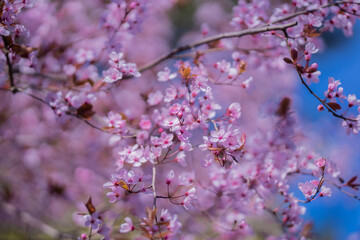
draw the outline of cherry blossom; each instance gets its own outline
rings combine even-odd
[[[262,237],[266,239],[307,239],[315,234],[304,221],[305,210],[315,201],[321,202],[335,190],[358,201],[359,184],[356,176],[349,176],[352,168],[345,172],[339,170],[354,163],[347,159],[356,152],[351,140],[338,136],[335,128],[327,129],[329,124],[316,125],[301,114],[298,107],[307,102],[297,96],[297,89],[304,88],[317,107],[308,110],[343,127],[347,134],[360,132],[360,100],[356,98],[357,91],[346,88],[345,79],[325,76],[321,58],[315,58],[314,54],[327,51],[322,34],[339,29],[347,36],[351,36],[360,12],[359,1],[292,0],[288,1],[201,1],[197,2],[169,0],[55,1],[5,0],[0,2],[0,42],[1,134],[0,149],[3,155],[1,197],[4,207],[1,217],[12,220],[14,227],[30,225],[35,236],[61,237],[72,216],[74,224],[69,239],[112,239],[128,233],[131,239],[192,239],[203,238],[248,239]],[[333,139],[316,137],[317,130],[337,136]],[[16,214],[30,218],[14,218],[14,212],[7,209],[17,209]],[[261,223],[269,227],[259,230],[255,223]],[[316,231],[321,222],[314,222]],[[13,234],[4,229],[4,236]]]
[[[120,233],[127,233],[131,231],[134,231],[135,229],[135,228],[130,217],[126,217],[125,219],[126,223],[121,224],[120,231]]]

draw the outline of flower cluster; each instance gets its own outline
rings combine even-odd
[[[130,194],[134,194],[142,192],[146,192],[147,187],[144,186],[143,179],[143,174],[141,170],[141,169],[126,171],[125,169],[121,169],[117,174],[112,174],[110,181],[105,183],[102,187],[109,188],[112,192],[108,192],[107,195],[111,203],[121,199],[121,197],[123,197]]]
[[[132,63],[126,63],[123,59],[122,61],[123,55],[123,53],[110,52],[110,58],[109,63],[111,67],[105,71],[103,72],[104,78],[103,82],[109,83],[113,83],[122,79],[125,78],[134,76],[137,77],[141,76],[137,69],[136,64]]]
[[[61,91],[55,93],[51,92],[47,95],[46,100],[51,107],[58,116],[64,118],[68,115],[76,115],[80,117],[87,118],[91,117],[95,113],[92,109],[92,104],[96,99],[95,95],[91,94],[79,93],[81,94],[76,94],[70,90],[64,97]]]
[[[21,11],[23,8],[27,8],[32,7],[34,1],[30,0],[5,0],[0,3],[0,35],[5,37],[9,36],[13,38],[17,38],[23,35],[25,36],[29,34],[26,28],[18,22],[17,16]]]

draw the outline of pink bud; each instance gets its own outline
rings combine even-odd
[[[320,112],[324,110],[324,106],[320,104],[320,105],[317,106],[318,111]]]
[[[134,9],[137,5],[137,3],[136,2],[132,2],[133,3],[130,3],[129,7],[131,8],[129,9]]]
[[[322,157],[315,159],[315,164],[320,168],[324,167],[326,164],[326,158]]]

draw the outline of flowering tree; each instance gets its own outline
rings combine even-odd
[[[345,128],[348,134],[357,134],[360,129],[360,103],[355,94],[343,89],[340,81],[330,77],[323,94],[312,90],[314,83],[326,80],[311,57],[324,47],[320,34],[338,28],[351,37],[354,22],[360,13],[360,1],[315,0],[270,1],[260,0],[244,1],[136,0],[88,1],[0,0],[0,34],[2,38],[0,59],[1,115],[1,213],[16,225],[22,222],[53,238],[73,238],[75,233],[79,239],[244,239],[252,237],[271,239],[311,239],[311,227],[301,221],[307,205],[332,195],[331,187],[359,201],[356,191],[360,185],[355,176],[342,176],[330,157],[317,153],[311,137],[305,137],[292,102],[295,86],[302,85],[319,105],[314,111],[322,111]],[[298,196],[290,186],[298,175],[307,175],[310,180],[296,184],[304,196]]]

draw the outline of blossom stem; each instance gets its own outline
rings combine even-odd
[[[156,208],[156,198],[157,200],[156,188],[155,184],[156,178],[156,165],[154,164],[152,168],[152,181],[153,197],[153,210],[157,209]]]

